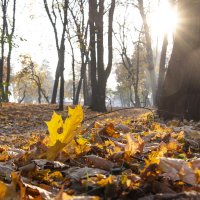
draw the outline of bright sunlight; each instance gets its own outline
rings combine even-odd
[[[178,19],[177,18],[177,14],[176,9],[171,6],[168,1],[162,1],[159,6],[157,10],[152,16],[151,22],[152,24],[152,31],[158,35],[159,36],[163,36],[164,33],[169,33],[167,34],[173,33],[176,28]]]

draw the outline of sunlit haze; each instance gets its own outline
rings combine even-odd
[[[152,14],[151,22],[152,26],[152,32],[156,32],[154,33],[158,35],[158,36],[162,36],[165,33],[171,34],[176,28],[178,19],[177,18],[177,14],[176,9],[172,7],[168,1],[162,1],[158,7],[158,8],[155,13]]]
[[[21,67],[20,63],[17,61],[20,54],[30,54],[35,62],[37,62],[40,66],[44,60],[49,61],[49,66],[51,70],[53,77],[56,69],[57,57],[55,44],[54,37],[51,25],[47,16],[44,10],[43,3],[38,0],[31,3],[21,1],[17,11],[16,33],[19,37],[17,38],[16,42],[18,46],[13,53],[12,61],[14,65],[14,71],[18,71]],[[169,4],[167,0],[161,1],[158,7],[156,2],[151,9],[152,9],[148,18],[148,23],[149,21],[152,37],[152,45],[154,48],[157,44],[161,49],[161,45],[164,33],[166,32],[170,34],[175,30],[177,22],[176,10],[172,8]],[[132,7],[125,8],[121,7],[121,8],[116,9],[116,13],[120,13],[116,17],[114,24],[114,30],[119,28],[117,24],[119,21],[123,21],[125,14],[126,23],[130,30],[127,34],[127,39],[132,42],[127,43],[128,48],[127,50],[131,56],[132,50],[134,47],[134,43],[137,39],[137,34],[132,34],[135,26],[139,30],[142,22],[141,17],[138,11]],[[65,69],[65,79],[71,78],[70,74],[71,72],[71,66],[70,68],[71,59],[70,50],[67,46],[66,53],[66,57],[67,65]],[[114,73],[112,73],[108,81],[108,87],[115,88],[117,84],[116,79]],[[119,57],[118,52],[114,51],[114,56],[113,63],[118,62]],[[156,38],[159,38],[159,46],[156,42]],[[115,46],[118,46],[117,42],[114,40],[113,42]],[[19,38],[21,37],[27,41],[20,41]],[[107,57],[105,55],[105,60]]]

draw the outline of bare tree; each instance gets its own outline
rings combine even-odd
[[[2,22],[1,41],[1,48],[0,67],[0,99],[2,98],[3,101],[9,101],[8,97],[9,91],[10,78],[11,68],[11,59],[13,44],[13,39],[15,28],[15,24],[16,18],[15,20],[16,12],[16,0],[13,0],[12,7],[12,20],[9,19],[9,12],[8,14],[9,6],[9,1],[5,0],[1,0],[1,8],[3,16],[2,17],[3,22]],[[6,65],[7,69],[6,70],[5,86],[5,90],[4,92],[3,81],[3,73],[4,75],[3,68],[5,59],[6,57]],[[8,52],[9,53],[5,54],[5,45],[8,44]]]
[[[72,85],[72,89],[73,87],[72,92],[72,100],[74,105],[75,105],[75,101],[76,89],[76,80],[75,65],[75,58],[74,47],[72,39],[73,38],[70,33],[69,28],[65,31],[67,31],[67,38],[70,46],[71,52],[71,58],[72,62],[71,60],[72,72],[72,78],[73,76],[72,80],[73,78]],[[69,27],[69,22],[68,25]]]
[[[87,42],[89,41],[87,40],[88,34],[88,23],[85,19],[85,11],[86,1],[84,0],[75,1],[75,3],[73,5],[73,7],[69,7],[70,12],[73,20],[73,24],[75,25],[75,29],[76,35],[78,41],[80,53],[81,60],[80,77],[76,90],[76,92],[74,100],[74,104],[78,104],[79,102],[79,97],[83,82],[86,78],[86,68],[88,63],[89,57],[89,51]],[[87,93],[84,93],[84,101],[86,104],[87,94]],[[77,7],[78,7],[78,10],[74,8]]]
[[[21,72],[17,74],[21,79],[24,76],[28,77],[36,86],[37,87],[38,99],[38,103],[41,103],[42,95],[48,104],[49,103],[49,99],[46,93],[46,91],[43,87],[43,85],[44,79],[47,77],[42,77],[42,73],[39,73],[39,69],[36,68],[38,68],[37,64],[33,62],[31,57],[27,55],[22,55],[21,58],[21,62],[23,66],[23,68]],[[25,95],[27,86],[25,84],[25,90],[24,97]]]
[[[156,98],[157,84],[155,70],[154,62],[153,58],[153,54],[151,40],[150,32],[145,11],[144,8],[144,4],[143,0],[138,0],[138,4],[137,7],[139,10],[143,23],[144,27],[144,31],[146,42],[146,48],[148,64],[148,69],[150,77],[151,85],[152,94],[153,98],[153,104],[157,103],[156,102]]]
[[[140,107],[140,100],[138,92],[139,81],[140,77],[139,78],[140,71],[140,67],[141,55],[140,57],[141,47],[140,49],[141,44],[145,44],[142,41],[142,37],[141,37],[143,33],[143,25],[139,32],[138,37],[138,41],[136,41],[132,42],[135,47],[135,49],[131,56],[132,56],[132,58],[128,55],[127,38],[127,32],[129,32],[129,31],[126,25],[126,20],[124,17],[123,24],[119,24],[120,35],[119,40],[115,33],[115,35],[120,47],[120,49],[117,49],[121,57],[123,66],[127,72],[129,76],[128,76],[134,89],[134,94],[135,100],[132,99],[132,96],[131,96],[130,97],[131,101],[134,106]],[[133,93],[131,92],[130,92],[130,95]]]
[[[65,55],[65,45],[66,27],[68,22],[67,18],[68,12],[68,6],[69,2],[68,0],[64,0],[63,3],[58,2],[58,0],[52,0],[51,3],[51,13],[50,10],[49,5],[47,2],[47,0],[43,0],[46,12],[48,16],[54,31],[56,45],[58,56],[58,60],[54,83],[53,92],[52,96],[51,103],[56,103],[56,99],[59,82],[60,79],[60,95],[59,106],[59,110],[63,110],[64,92],[64,73]],[[61,37],[59,41],[59,36],[57,28],[57,18],[59,18],[62,25],[62,28]],[[56,10],[57,8],[57,12],[56,14]]]

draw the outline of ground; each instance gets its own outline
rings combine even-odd
[[[164,121],[158,118],[155,110],[147,109],[124,109],[105,114],[93,112],[87,108],[83,108],[84,118],[82,115],[82,108],[73,106],[69,111],[68,117],[68,106],[61,112],[56,111],[59,115],[53,114],[57,107],[56,105],[49,105],[13,104],[7,103],[0,108],[0,199],[138,199],[142,200],[151,199],[200,199],[200,154],[199,150],[200,140],[200,123],[196,122],[183,120]]]

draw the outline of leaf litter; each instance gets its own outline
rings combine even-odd
[[[0,199],[88,199],[165,199],[200,199],[200,153],[199,149],[200,141],[200,125],[198,122],[173,120],[165,122],[158,118],[156,119],[156,115],[143,109],[136,109],[116,112],[94,118],[98,113],[92,112],[80,106],[74,107],[65,107],[64,112],[54,113],[55,106],[49,105],[31,105],[5,104],[0,110]]]

